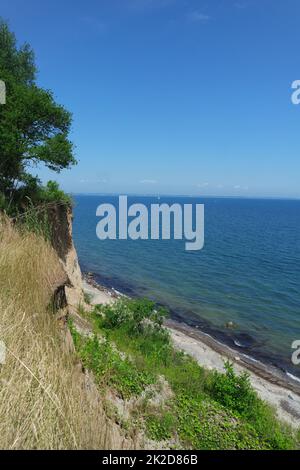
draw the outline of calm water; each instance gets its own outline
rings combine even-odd
[[[296,339],[300,339],[300,201],[276,200],[261,200],[206,198],[161,198],[159,203],[205,203],[205,248],[197,252],[185,252],[183,241],[100,241],[96,236],[96,226],[99,219],[95,216],[97,206],[104,202],[111,202],[117,205],[117,198],[105,196],[76,196],[74,227],[74,238],[83,271],[92,271],[100,283],[114,287],[124,292],[149,297],[170,307],[172,314],[191,324],[198,325],[218,338],[242,349],[246,353],[277,365],[300,377],[300,366],[293,366],[291,362],[291,343]],[[158,203],[156,198],[135,197],[127,199],[129,203],[140,202],[148,205],[152,202]],[[229,330],[225,325],[231,320],[236,326],[235,330]]]

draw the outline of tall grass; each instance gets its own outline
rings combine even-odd
[[[1,218],[0,223],[0,340],[4,342],[7,349],[6,362],[0,366],[0,449],[50,449],[111,448],[113,436],[98,394],[93,393],[72,352],[64,346],[62,329],[48,308],[53,288],[64,276],[63,270],[55,252],[45,240],[34,233],[20,232],[13,228],[7,219]]]

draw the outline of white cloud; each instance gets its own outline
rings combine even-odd
[[[249,189],[249,187],[247,186],[246,186],[237,185],[233,186],[233,189],[237,190],[248,191]]]
[[[198,23],[204,23],[210,20],[210,16],[207,15],[200,12],[196,10],[195,10],[188,13],[187,16],[188,21]]]
[[[96,184],[103,183],[103,184],[107,183],[107,179],[103,178],[100,178],[96,179],[81,179],[80,182],[82,184]]]
[[[157,184],[157,181],[155,180],[147,179],[143,179],[145,180],[141,180],[140,183],[141,184]]]
[[[96,182],[97,183],[105,183],[103,184],[107,183],[107,179],[105,178],[99,178],[101,179],[97,179]]]
[[[209,183],[207,182],[203,182],[205,183],[201,183],[197,184],[197,187],[200,188],[204,188],[209,186]]]

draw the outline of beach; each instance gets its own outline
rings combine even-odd
[[[265,364],[235,350],[224,344],[219,342],[207,334],[182,322],[169,319],[164,324],[169,330],[174,346],[192,356],[200,365],[210,370],[215,370],[220,372],[224,372],[224,362],[229,359],[233,364],[236,373],[247,372],[253,387],[261,398],[275,408],[279,419],[283,420],[295,428],[299,427],[300,419],[300,382],[299,384],[275,368],[271,368]],[[110,289],[100,285],[95,282],[91,273],[83,278],[83,290],[89,297],[91,305],[104,304],[108,304],[123,296],[123,294],[114,289]]]

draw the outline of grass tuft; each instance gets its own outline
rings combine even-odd
[[[0,340],[6,345],[6,362],[0,366],[0,449],[62,449],[111,448],[111,430],[101,403],[97,396],[90,393],[85,382],[86,378],[76,364],[76,356],[65,347],[63,331],[48,308],[54,286],[65,276],[56,253],[46,241],[35,233],[16,230],[5,217],[0,219]]]

